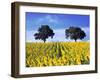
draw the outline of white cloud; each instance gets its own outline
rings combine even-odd
[[[53,23],[57,23],[58,22],[56,18],[56,17],[53,16],[53,18],[51,15],[48,15],[44,17],[50,22]]]
[[[31,30],[33,31],[26,31],[26,42],[37,42],[39,40],[35,40],[34,35],[37,31]]]
[[[89,27],[82,27],[82,29],[86,33],[86,37],[84,39],[86,39],[88,42],[90,38],[90,28]],[[88,40],[87,39],[88,39]]]
[[[81,29],[85,31],[89,31],[90,30],[89,27],[82,27]]]
[[[58,20],[56,16],[46,15],[46,16],[38,18],[37,20],[37,24],[44,23],[42,22],[53,23],[58,23]]]
[[[48,41],[52,42],[65,41],[66,41],[65,36],[65,30],[63,29],[57,29],[55,30],[54,31],[55,35],[54,35],[53,39],[49,38]]]

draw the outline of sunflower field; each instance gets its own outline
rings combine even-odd
[[[26,67],[37,67],[52,66],[65,66],[76,65],[80,65],[89,64],[90,60],[90,46],[89,42],[45,42],[47,43],[37,42],[33,43],[29,42],[31,43],[26,43]]]

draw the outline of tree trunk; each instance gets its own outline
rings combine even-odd
[[[75,42],[77,42],[77,39],[75,39]]]
[[[46,40],[46,39],[43,40],[45,44]]]

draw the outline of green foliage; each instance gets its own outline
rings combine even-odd
[[[49,37],[53,38],[54,34],[53,30],[47,25],[40,25],[42,26],[38,29],[38,33],[35,33],[34,35],[35,39],[43,40],[45,42],[48,37]]]
[[[75,27],[71,26],[73,27],[69,27],[69,29],[66,29],[65,32],[66,38],[70,37],[70,39],[75,39],[73,40],[77,41],[77,39],[84,39],[82,38],[86,37],[86,35],[84,31],[80,28],[79,27]]]

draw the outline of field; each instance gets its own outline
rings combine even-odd
[[[26,43],[26,67],[37,67],[52,66],[65,66],[76,65],[80,65],[89,64],[90,60],[90,49],[89,42],[51,42],[41,43],[37,42],[39,43]]]

